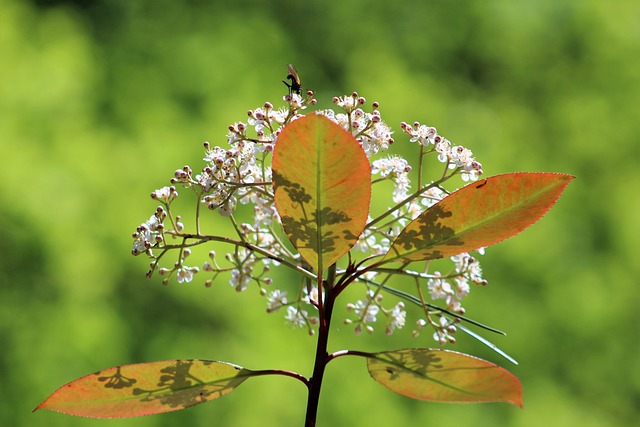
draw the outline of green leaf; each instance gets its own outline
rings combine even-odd
[[[229,363],[203,360],[171,360],[165,361],[125,365],[108,369],[82,377],[61,387],[53,393],[34,410],[45,409],[59,412],[69,415],[97,418],[109,418],[132,417],[180,410],[221,397],[235,389],[246,379],[254,374],[250,371]]]
[[[406,227],[396,239],[383,261],[419,261],[447,257],[492,245],[517,234],[536,222],[551,208],[574,176],[554,173],[512,173],[492,177],[472,183],[455,192],[428,209]]]
[[[502,401],[522,407],[522,387],[520,381],[505,369],[484,360],[460,353],[437,349],[404,349],[371,354],[367,359],[368,370],[372,378],[394,392],[414,399],[437,402],[473,403]]]
[[[363,149],[351,134],[324,116],[310,114],[292,122],[283,129],[275,146],[272,165],[275,190],[275,202],[287,236],[302,256],[319,275],[351,249],[364,229],[368,216],[371,193],[371,183],[370,164]]]

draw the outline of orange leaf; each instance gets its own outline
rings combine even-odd
[[[396,239],[384,260],[389,261],[418,261],[448,257],[494,244],[517,234],[536,222],[551,208],[568,184],[574,177],[570,175],[553,173],[513,173],[495,176],[472,183],[455,192],[428,209],[406,227]]]
[[[367,359],[368,372],[375,380],[396,393],[419,400],[442,402],[473,403],[503,401],[522,407],[522,387],[520,381],[513,375],[499,366],[475,357],[451,351],[436,349],[404,349],[372,354]]]
[[[250,371],[229,363],[201,360],[172,360],[128,365],[111,368],[82,377],[59,388],[34,410],[45,409],[59,412],[69,415],[97,418],[109,418],[132,417],[180,410],[218,398],[232,391],[246,379],[254,374]]]
[[[275,190],[275,202],[287,236],[302,256],[319,274],[349,251],[363,231],[368,215],[371,192],[370,164],[363,149],[352,135],[324,116],[311,114],[294,121],[285,127],[279,136],[275,146],[272,165]]]

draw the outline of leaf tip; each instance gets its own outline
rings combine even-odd
[[[47,400],[46,400],[42,402],[32,410],[32,413],[34,413],[40,410],[44,409],[44,410],[48,409],[46,406],[46,404]]]
[[[521,396],[516,400],[511,401],[507,402],[510,403],[514,405],[515,406],[520,407],[518,408],[523,409],[523,401]]]

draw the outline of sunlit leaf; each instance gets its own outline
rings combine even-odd
[[[428,401],[441,402],[475,403],[484,402],[507,402],[522,407],[522,387],[520,381],[506,370],[494,364],[465,354],[439,349],[405,349],[371,354],[367,359],[368,371],[375,380],[394,392],[411,398]]]
[[[254,373],[235,365],[223,362],[200,360],[173,360],[127,365],[111,368],[82,377],[59,388],[34,410],[45,409],[70,415],[97,418],[133,417],[179,410],[212,400],[231,392]]]
[[[455,192],[428,209],[406,227],[396,239],[384,260],[389,261],[419,261],[447,257],[494,244],[517,234],[536,222],[552,207],[570,181],[575,177],[570,175],[553,173],[511,173],[488,178],[470,184]]]
[[[370,165],[363,149],[352,135],[324,116],[310,114],[294,121],[285,127],[279,136],[275,147],[272,165],[275,190],[275,202],[287,236],[307,262],[319,273],[334,263],[354,245],[364,228],[368,215],[371,192]]]

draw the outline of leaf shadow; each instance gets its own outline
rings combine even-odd
[[[352,233],[343,232],[344,236],[339,236],[329,226],[349,222],[353,219],[343,211],[333,209],[327,206],[317,210],[314,203],[314,198],[298,183],[292,182],[276,171],[273,171],[273,179],[275,188],[284,191],[287,195],[292,207],[302,214],[298,217],[281,214],[282,223],[293,245],[298,249],[309,249],[317,254],[335,251],[338,239],[353,239]]]
[[[117,367],[115,373],[110,376],[99,376],[97,381],[104,382],[104,387],[121,390],[129,388],[132,396],[139,396],[139,402],[156,402],[173,410],[188,408],[201,403],[218,398],[231,391],[241,384],[247,376],[243,375],[244,369],[236,367],[239,372],[235,375],[214,381],[204,381],[190,372],[194,364],[198,363],[204,366],[213,365],[214,361],[194,360],[175,360],[157,372],[157,379],[151,381],[156,383],[157,387],[147,389],[134,386],[140,381],[133,377],[127,377],[122,374],[122,367]],[[149,382],[149,378],[145,378],[145,382]]]
[[[415,253],[419,253],[420,260],[438,259],[444,256],[443,252],[436,247],[443,245],[450,246],[461,246],[465,244],[465,241],[458,237],[454,237],[456,232],[453,228],[444,225],[444,220],[453,216],[455,212],[445,209],[443,206],[436,204],[425,211],[406,227],[394,241],[392,248],[397,257],[409,260],[416,260],[410,257]]]

